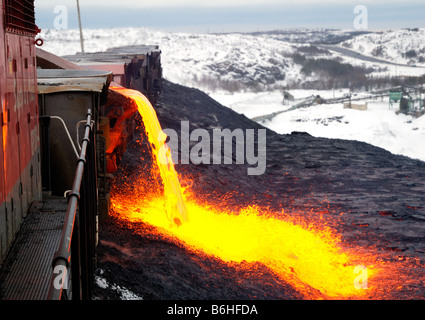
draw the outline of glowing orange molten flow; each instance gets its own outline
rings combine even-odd
[[[171,152],[165,143],[167,136],[163,132],[159,123],[156,113],[148,99],[138,91],[133,90],[120,87],[111,87],[111,89],[131,98],[136,105],[138,111],[142,117],[148,137],[149,141],[153,147],[153,152],[164,187],[164,195],[166,198],[165,205],[166,215],[171,222],[178,226],[187,221],[188,218],[186,205],[183,197],[183,193],[171,156]]]
[[[148,137],[153,149],[164,186],[164,196],[140,199],[117,197],[113,199],[114,210],[123,218],[133,221],[143,221],[156,227],[161,232],[179,240],[192,250],[217,257],[226,262],[237,263],[245,261],[249,263],[263,263],[281,278],[288,282],[309,298],[345,298],[362,296],[365,291],[355,286],[356,277],[355,266],[361,263],[356,255],[343,250],[339,245],[339,237],[329,230],[285,221],[256,207],[248,207],[236,214],[227,212],[220,212],[213,208],[202,206],[186,199],[189,195],[181,187],[171,159],[170,150],[165,147],[165,135],[162,131],[155,112],[148,100],[137,91],[119,88],[114,88],[134,100],[143,119]],[[367,266],[369,280],[375,272],[371,266]]]

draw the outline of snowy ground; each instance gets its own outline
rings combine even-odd
[[[121,300],[143,300],[143,297],[140,297],[124,287],[122,287],[118,285],[109,283],[108,280],[103,277],[104,270],[100,269],[97,270],[97,275],[95,275],[95,282],[98,287],[104,289],[108,289],[116,293],[118,299]]]
[[[363,141],[378,147],[383,148],[395,154],[399,154],[425,161],[425,116],[418,118],[401,114],[396,114],[396,108],[390,109],[387,96],[382,99],[367,101],[357,101],[358,105],[368,101],[368,109],[364,111],[349,109],[344,109],[342,103],[317,105],[307,108],[303,108],[279,114],[270,121],[261,122],[263,125],[281,134],[288,134],[294,131],[307,132],[313,136]],[[282,105],[282,92],[272,92],[256,94],[252,93],[228,94],[210,94],[214,99],[238,112],[243,114],[250,118],[288,109],[292,105]],[[306,97],[314,94],[326,98],[342,95],[347,90],[327,91],[291,90],[295,98]]]

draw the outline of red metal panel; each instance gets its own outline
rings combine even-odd
[[[5,99],[7,116],[6,131],[6,143],[4,149],[5,158],[6,194],[10,191],[20,176],[20,158],[19,154],[20,150],[19,141],[19,137],[20,127],[18,115],[19,110],[23,107],[20,93],[18,92],[23,88],[19,85],[18,74],[18,61],[20,53],[19,46],[20,42],[18,36],[6,33],[6,60],[8,64],[6,79],[6,86]]]
[[[17,33],[24,35],[33,36],[37,33],[36,30],[35,19],[34,0],[6,0],[4,5],[5,21],[5,28],[7,32]]]
[[[7,122],[2,134],[6,134],[3,151],[5,156],[6,193],[11,190],[23,171],[27,166],[39,146],[38,131],[38,127],[36,79],[36,67],[34,63],[35,52],[33,38],[16,34],[6,33],[5,41],[6,43],[6,84],[1,86],[6,89],[4,95],[5,104],[4,109],[7,115]]]
[[[5,41],[4,32],[3,19],[0,19],[0,100],[1,106],[0,121],[1,129],[0,135],[2,143],[0,153],[0,205],[4,202],[6,197],[5,188],[5,181],[4,154],[3,149],[5,145],[4,140],[5,135],[3,133],[6,127],[2,124],[7,120],[7,115],[5,112],[6,108],[5,97],[5,78],[6,78],[4,65],[5,65],[4,47]],[[1,9],[3,9],[3,0],[0,0]],[[1,222],[1,216],[0,218],[0,224]]]
[[[39,169],[33,166],[39,166],[37,153],[39,152],[38,106],[34,38],[36,31],[33,8],[34,0],[0,0],[1,12],[4,16],[0,21],[0,77],[1,123],[0,137],[2,142],[0,154],[0,210],[1,255],[4,255],[4,244],[9,245],[35,195],[39,196],[42,191],[39,182],[34,183],[34,172],[39,175]]]

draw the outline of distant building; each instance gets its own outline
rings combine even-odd
[[[361,111],[367,110],[368,106],[368,104],[367,102],[363,104],[354,104],[350,102],[345,102],[343,105],[344,108],[354,109],[357,110],[363,110]]]

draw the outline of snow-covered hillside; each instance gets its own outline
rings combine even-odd
[[[377,32],[360,35],[352,39],[345,41],[340,45],[343,47],[350,48],[361,53],[371,56],[384,59],[390,61],[401,64],[407,64],[421,66],[425,66],[425,28],[415,28],[413,29],[405,29],[390,31]]]
[[[162,52],[162,61],[164,72],[164,77],[173,82],[203,89],[215,90],[220,87],[226,87],[230,91],[235,91],[261,83],[271,86],[280,87],[285,84],[285,78],[298,80],[300,73],[300,67],[294,64],[289,57],[293,50],[292,46],[288,43],[277,40],[266,41],[262,38],[248,35],[234,34],[217,35],[213,34],[195,34],[159,32],[143,28],[126,28],[118,29],[84,30],[85,48],[87,52],[103,51],[111,47],[142,44],[159,45]],[[58,55],[75,54],[79,49],[79,34],[77,30],[46,30],[40,35],[45,41],[44,49]]]
[[[112,47],[142,44],[159,45],[162,52],[162,62],[165,78],[173,82],[203,90],[221,103],[250,118],[289,109],[292,105],[282,105],[282,90],[284,86],[291,87],[290,91],[296,99],[316,95],[326,98],[343,96],[349,90],[345,88],[324,91],[295,89],[306,83],[320,83],[325,81],[323,73],[315,71],[309,74],[301,72],[303,65],[296,59],[326,59],[374,70],[371,75],[425,75],[425,68],[420,66],[421,57],[425,57],[425,29],[375,32],[353,36],[352,32],[298,30],[252,34],[197,34],[160,32],[142,28],[123,28],[117,29],[84,30],[86,52],[103,51]],[[388,97],[380,101],[368,101],[368,110],[362,111],[344,109],[342,104],[319,105],[282,113],[262,124],[280,133],[289,133],[293,131],[306,131],[314,136],[360,140],[396,153],[425,161],[425,116],[415,119],[410,116],[396,115],[394,110],[389,109]],[[59,55],[75,54],[79,49],[79,34],[77,30],[44,30],[41,35],[45,42],[43,49]],[[415,49],[416,56],[413,60],[417,66],[396,66],[383,62],[369,61],[361,56],[344,54],[316,44],[312,46],[313,41],[335,45],[335,39],[344,39],[337,47],[355,49],[362,54],[403,64],[413,64],[405,53]],[[378,53],[377,47],[383,48]]]
[[[286,32],[277,32],[253,34],[194,34],[161,32],[143,28],[114,28],[112,29],[84,30],[86,52],[103,51],[112,47],[142,44],[159,45],[163,53],[162,58],[165,78],[176,83],[197,87],[210,92],[221,89],[233,92],[244,90],[257,92],[278,89],[284,86],[297,87],[307,83],[318,83],[324,79],[323,73],[315,72],[308,74],[302,71],[303,66],[293,55],[301,55],[307,59],[324,59],[347,63],[374,71],[373,75],[394,75],[393,69],[383,63],[375,63],[352,57],[324,48],[311,47],[310,43],[319,41],[328,42],[352,37],[352,31],[323,31],[293,30]],[[59,55],[75,54],[80,48],[78,30],[44,30],[40,35],[45,41],[43,49]],[[368,41],[382,34],[368,33],[343,42],[345,46],[364,48],[371,47]],[[425,74],[425,68],[404,67],[398,66],[396,75],[418,75]],[[408,33],[412,40],[404,38],[405,43],[416,43],[417,36],[425,33],[425,28],[418,31]]]

